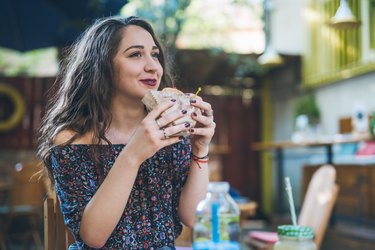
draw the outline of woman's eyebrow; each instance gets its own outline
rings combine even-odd
[[[140,45],[134,45],[132,46],[131,46],[124,50],[123,53],[124,53],[129,50],[134,48],[139,49],[144,49],[144,46]]]
[[[142,45],[133,45],[129,47],[124,50],[123,53],[124,53],[129,50],[132,49],[136,48],[137,49],[144,49],[144,46]],[[158,46],[154,46],[153,45],[152,50],[159,50]]]

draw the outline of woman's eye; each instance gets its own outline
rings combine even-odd
[[[141,55],[141,53],[139,52],[135,52],[131,54],[130,53],[130,57],[140,57]]]
[[[152,53],[152,56],[156,58],[159,58],[160,54],[159,52],[154,52],[156,53]]]

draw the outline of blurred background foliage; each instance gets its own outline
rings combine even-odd
[[[175,47],[177,37],[181,30],[183,25],[185,22],[187,17],[186,12],[186,8],[190,5],[191,1],[189,0],[157,0],[153,1],[143,0],[134,0],[125,5],[121,13],[122,15],[126,16],[133,15],[141,17],[146,19],[151,22],[155,31],[159,36],[167,47],[174,49]]]
[[[240,77],[247,75],[249,71],[262,74],[264,70],[256,62],[253,57],[239,58],[237,54],[261,54],[264,48],[262,13],[263,15],[262,0],[143,0],[130,0],[121,10],[120,15],[126,16],[135,15],[145,18],[150,21],[172,56],[174,55],[177,49],[209,50],[212,54],[229,53],[231,64],[239,65],[235,75]],[[12,50],[0,48],[0,75],[13,76],[19,75],[36,76],[55,76],[58,69],[58,48],[46,48],[23,53]]]
[[[58,54],[58,48],[52,48],[40,49],[22,53],[14,50],[4,49],[6,48],[0,48],[0,75],[11,76],[39,76],[48,77],[55,76],[57,72],[58,68],[58,64],[57,60]]]

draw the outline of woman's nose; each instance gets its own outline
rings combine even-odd
[[[157,69],[157,62],[154,57],[147,57],[147,59],[145,65],[145,71],[156,71]]]

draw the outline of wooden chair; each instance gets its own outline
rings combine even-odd
[[[313,229],[315,237],[314,239],[318,250],[320,248],[334,205],[336,201],[339,189],[338,185],[335,184],[336,176],[336,171],[334,167],[330,165],[324,165],[315,172],[308,186],[307,190],[299,216],[298,221],[298,225],[308,226]],[[255,249],[270,250],[277,239],[277,232],[268,232],[254,231],[249,233],[248,237],[245,239],[248,245]]]
[[[299,224],[312,227],[314,232],[315,238],[315,242],[318,249],[319,249],[323,240],[332,211],[338,195],[339,190],[339,186],[335,183],[336,177],[336,171],[334,167],[330,165],[324,165],[317,170],[314,174],[309,184],[302,208],[299,215]]]
[[[39,231],[42,220],[42,209],[43,199],[46,194],[43,183],[36,178],[33,178],[34,174],[39,170],[39,161],[30,161],[16,164],[11,174],[12,178],[12,184],[10,190],[10,198],[8,204],[4,205],[0,207],[0,213],[5,219],[4,227],[2,231],[4,240],[3,239],[2,248],[6,248],[6,243],[12,240],[22,240],[25,242],[25,246],[31,246],[26,240],[33,239],[36,249],[42,249],[42,245]],[[20,228],[17,223],[21,221],[23,223],[27,223]],[[22,218],[22,220],[16,220],[16,218]]]
[[[5,250],[6,248],[5,242],[3,234],[4,233],[0,233],[0,249],[4,249]]]
[[[70,231],[69,231],[64,223],[63,215],[62,215],[58,199],[54,196],[48,197],[44,202],[44,250],[64,250],[68,249],[69,245],[75,242],[74,238]]]

